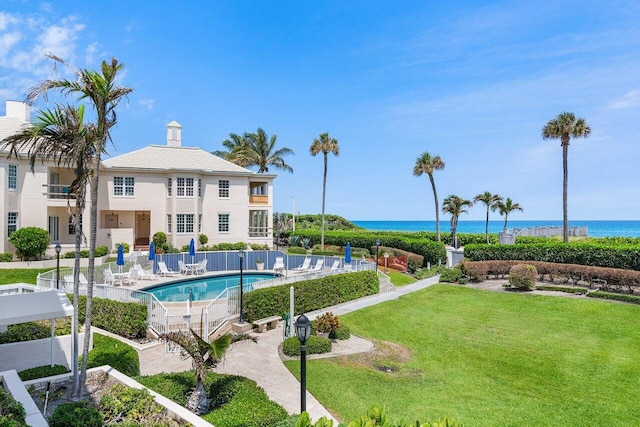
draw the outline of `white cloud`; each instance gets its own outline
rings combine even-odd
[[[154,106],[155,100],[153,99],[140,99],[138,102],[141,106],[149,110],[152,110]]]
[[[622,109],[635,108],[640,107],[640,90],[633,90],[616,99],[612,100],[607,106],[607,108],[615,110],[618,109]]]
[[[85,50],[85,63],[90,64],[88,63],[93,63],[94,59],[94,55],[97,51],[98,45],[97,41],[87,46]]]

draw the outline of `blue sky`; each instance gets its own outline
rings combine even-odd
[[[175,119],[183,125],[183,144],[214,151],[230,133],[243,133],[260,127],[297,153],[287,159],[295,173],[276,172],[274,211],[292,211],[291,194],[295,195],[296,212],[321,213],[323,157],[312,157],[308,151],[313,138],[327,131],[340,142],[341,156],[329,158],[326,211],[354,220],[434,220],[433,194],[427,176],[415,177],[411,173],[417,156],[424,151],[441,155],[447,167],[434,175],[441,200],[451,193],[469,199],[486,190],[508,197],[521,204],[525,212],[512,214],[512,220],[562,220],[562,155],[559,141],[542,141],[541,126],[564,110],[585,118],[593,130],[589,138],[572,141],[569,151],[569,219],[639,219],[640,189],[635,179],[640,150],[640,1],[502,1],[488,2],[386,1],[312,2],[218,1],[164,2],[113,0],[97,8],[93,2],[9,1],[0,6],[0,114],[4,114],[4,99],[23,100],[26,89],[52,74],[51,63],[41,55],[49,50],[80,68],[97,68],[101,60],[115,56],[126,65],[121,83],[135,90],[120,108],[111,156],[166,141],[166,124]],[[484,219],[484,209],[477,205],[463,219]]]

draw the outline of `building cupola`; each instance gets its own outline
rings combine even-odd
[[[167,146],[172,147],[181,147],[181,136],[182,126],[176,121],[171,121],[167,126]]]

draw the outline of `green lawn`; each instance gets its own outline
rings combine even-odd
[[[397,344],[410,351],[410,356],[404,359],[388,355],[381,359],[357,357],[308,361],[307,384],[310,391],[328,408],[344,421],[365,413],[375,403],[386,406],[391,419],[432,420],[447,416],[469,426],[580,425],[640,425],[640,307],[601,301],[483,291],[456,286],[437,285],[399,299],[340,317],[354,334]],[[286,362],[295,375],[299,375],[299,361]],[[378,370],[376,364],[393,369],[391,373]]]
[[[51,271],[51,268],[44,269],[0,269],[0,285],[16,283],[21,283],[36,284],[37,275],[44,272]]]
[[[416,279],[406,274],[390,270],[386,273],[390,278],[393,285],[398,286],[403,286],[411,284],[416,282]]]

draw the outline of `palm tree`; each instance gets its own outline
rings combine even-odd
[[[256,133],[246,133],[242,136],[231,133],[230,138],[222,142],[223,146],[227,148],[227,151],[214,151],[213,154],[238,165],[243,167],[258,166],[258,173],[264,173],[269,171],[269,166],[292,173],[293,171],[292,167],[285,162],[284,157],[290,155],[294,154],[294,151],[286,147],[275,150],[277,135],[268,136],[262,128],[258,128]]]
[[[413,173],[416,177],[426,173],[429,177],[433,191],[436,217],[436,230],[437,240],[440,241],[439,212],[438,198],[435,183],[433,176],[433,171],[445,169],[445,164],[441,158],[437,155],[433,156],[429,153],[425,151],[417,158],[414,166]]]
[[[75,200],[75,207],[68,206],[73,213],[73,219],[75,227],[75,246],[76,252],[74,268],[73,306],[75,315],[72,327],[73,352],[72,357],[72,366],[78,366],[78,321],[80,254],[82,235],[79,218],[86,205],[86,188],[89,181],[91,166],[95,153],[95,125],[84,125],[84,108],[82,104],[76,109],[68,105],[64,106],[57,105],[53,111],[47,110],[39,112],[33,125],[23,128],[17,133],[3,140],[1,145],[10,149],[10,156],[20,157],[20,153],[27,151],[32,173],[34,170],[36,161],[52,161],[55,165],[75,170],[75,178],[69,189],[69,193]],[[74,368],[74,393],[80,386],[78,370]]]
[[[498,208],[498,204],[502,201],[502,197],[497,194],[491,194],[488,190],[483,193],[479,194],[474,197],[474,203],[481,202],[485,204],[486,208],[486,214],[485,231],[486,241],[489,245],[488,229],[489,217],[489,209],[493,212]]]
[[[568,192],[568,149],[571,137],[588,137],[591,132],[590,126],[586,122],[584,118],[577,118],[573,113],[563,112],[556,117],[546,123],[542,130],[543,139],[556,139],[560,138],[561,142],[563,157],[563,242],[568,243],[568,210],[567,206]]]
[[[57,90],[66,95],[76,95],[81,99],[88,99],[95,111],[96,116],[94,157],[91,166],[90,191],[91,195],[88,282],[94,284],[95,253],[97,229],[99,176],[100,172],[101,155],[106,152],[106,141],[111,141],[110,130],[117,123],[116,108],[119,104],[133,89],[117,85],[117,76],[124,66],[116,58],[112,58],[110,62],[102,61],[100,71],[84,69],[76,70],[62,59],[49,53],[48,58],[69,68],[76,74],[77,80],[73,81],[67,79],[51,80],[45,80],[31,89],[28,94],[27,99],[32,102],[41,96],[46,98],[50,90]],[[87,362],[90,343],[90,330],[92,319],[93,287],[88,285],[86,306],[85,335],[82,366],[80,374],[80,385],[75,396],[80,396],[86,377]]]
[[[314,138],[310,147],[310,152],[312,156],[315,156],[322,151],[324,163],[323,182],[322,205],[321,218],[322,216],[321,229],[321,247],[324,248],[325,218],[326,183],[327,177],[328,154],[331,153],[338,157],[340,150],[338,140],[332,137],[330,137],[328,132],[320,134],[318,138]]]
[[[167,342],[171,342],[181,347],[181,356],[184,358],[191,358],[194,372],[196,379],[196,386],[187,401],[187,408],[198,415],[206,414],[209,410],[209,404],[210,400],[207,394],[204,383],[205,377],[208,372],[216,368],[223,358],[225,353],[233,343],[244,340],[251,340],[257,343],[257,338],[244,334],[233,335],[229,333],[221,336],[212,342],[208,342],[191,329],[190,334],[182,332],[170,332],[159,337]]]
[[[507,230],[507,226],[508,216],[512,211],[518,210],[522,212],[523,210],[519,203],[513,203],[512,199],[508,198],[504,202],[502,201],[498,202],[498,209],[501,216],[504,215],[505,217],[504,226],[504,230]]]
[[[451,241],[452,246],[456,247],[456,234],[459,216],[463,213],[468,213],[467,207],[471,207],[473,204],[473,202],[455,195],[450,195],[444,200],[442,209],[443,213],[447,213],[451,215]]]

